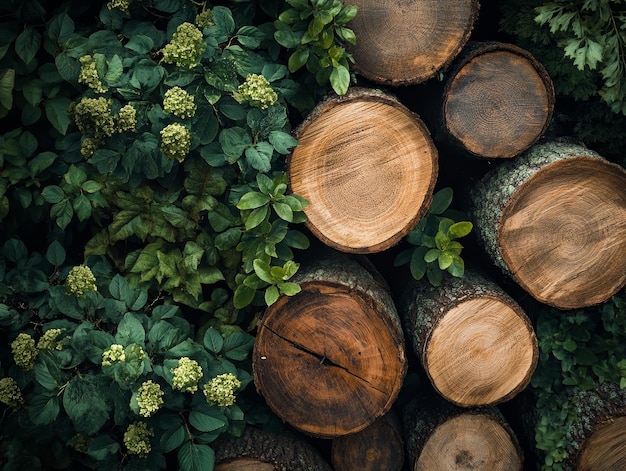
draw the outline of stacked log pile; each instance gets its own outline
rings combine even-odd
[[[554,89],[546,71],[528,52],[507,43],[469,41],[478,10],[478,2],[414,2],[350,0],[360,8],[352,26],[360,42],[353,50],[355,69],[365,83],[341,97],[330,96],[314,110],[294,133],[300,144],[287,159],[291,190],[309,200],[307,227],[328,250],[302,266],[297,279],[303,290],[292,297],[282,296],[261,316],[253,356],[254,382],[259,393],[286,424],[311,437],[332,440],[332,461],[335,471],[352,469],[407,470],[523,470],[524,456],[515,433],[497,407],[525,390],[537,365],[538,348],[532,319],[506,289],[508,281],[537,301],[566,311],[604,302],[626,285],[626,171],[581,144],[545,136],[554,110]],[[441,173],[455,171],[440,164],[441,153],[489,162],[491,170],[468,186],[469,216],[486,256],[479,261],[496,277],[470,265],[463,279],[448,277],[436,288],[425,280],[385,280],[365,257],[390,250],[426,214]],[[580,452],[567,469],[620,469],[624,467],[626,403],[620,394],[604,395],[612,406],[598,407],[593,426],[580,433]],[[405,391],[411,403],[397,412],[394,406],[409,367],[425,376],[416,389]],[[393,87],[426,84],[429,88],[404,89],[402,96],[434,89],[430,96],[412,96],[410,106],[396,97]],[[418,365],[407,364],[413,356]]]

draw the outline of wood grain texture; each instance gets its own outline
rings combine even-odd
[[[356,45],[348,48],[355,60],[354,68],[358,73],[375,82],[392,85],[413,84],[420,83],[433,77],[441,70],[448,66],[467,41],[474,25],[479,9],[478,0],[447,1],[431,0],[348,0],[344,3],[357,5],[357,15],[349,24],[358,39]]]
[[[425,126],[420,119],[392,97],[383,93],[365,89],[354,89],[344,96],[331,98],[320,104],[296,131],[295,135],[300,143],[286,160],[291,190],[307,199],[310,204],[304,209],[308,218],[307,227],[326,245],[345,252],[358,253],[372,253],[387,249],[403,238],[425,213],[430,203],[438,172],[437,151]]]

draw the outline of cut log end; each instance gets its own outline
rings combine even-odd
[[[450,63],[467,41],[472,30],[479,8],[477,0],[427,2],[362,0],[348,0],[345,4],[355,4],[358,8],[357,14],[350,24],[358,39],[357,45],[349,47],[355,61],[354,69],[361,75],[378,83],[393,85],[416,84],[433,77]]]
[[[326,245],[345,252],[356,253],[372,253],[387,249],[403,238],[424,214],[430,202],[437,175],[437,153],[428,131],[419,118],[397,102],[380,94],[362,93],[329,102],[303,124],[296,136],[300,143],[288,158],[288,168],[291,190],[307,199],[309,204],[305,209],[309,229]]]
[[[606,470],[611,470],[626,469],[626,417],[617,417],[599,425],[593,434],[582,444],[579,456],[578,471]]]
[[[580,156],[554,162],[535,173],[516,191],[503,210],[498,235],[502,257],[519,284],[538,300],[562,309],[572,309],[598,304],[608,299],[626,284],[626,240],[623,236],[626,230],[626,172],[621,168],[604,160]]]
[[[256,386],[274,412],[296,428],[312,436],[330,438],[360,431],[389,410],[399,391],[406,369],[402,337],[368,297],[344,285],[327,282],[308,282],[302,284],[302,292],[292,297],[282,297],[266,311],[258,331],[253,354],[253,372]]]
[[[413,467],[413,471],[429,471],[435,469],[442,471],[464,470],[501,471],[521,470],[521,463],[518,448],[513,441],[509,432],[497,421],[489,415],[479,414],[461,414],[445,422],[436,428],[425,444]]]
[[[276,469],[271,463],[263,462],[256,459],[248,458],[239,458],[226,462],[220,463],[215,466],[215,471],[275,471]]]
[[[446,86],[443,110],[443,124],[450,136],[459,146],[475,156],[485,158],[511,158],[525,151],[541,137],[547,128],[551,119],[554,105],[554,92],[552,83],[544,67],[527,52],[515,46],[501,43],[488,44],[478,48],[463,62]]]
[[[526,316],[509,304],[498,298],[482,297],[464,301],[449,310],[434,329],[424,355],[424,365],[433,385],[441,395],[455,404],[466,407],[500,402],[516,394],[528,384],[537,363],[537,341],[533,329]]]

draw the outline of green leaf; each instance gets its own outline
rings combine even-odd
[[[228,421],[224,414],[216,410],[214,414],[209,414],[196,410],[192,410],[189,414],[189,422],[193,427],[202,432],[211,432],[219,429],[227,425]]]
[[[88,219],[91,215],[91,204],[88,198],[83,194],[79,194],[74,201],[72,205],[74,212],[77,216],[80,221],[84,221]]]
[[[253,300],[256,292],[257,291],[242,284],[236,287],[233,298],[233,304],[236,309],[241,309],[249,305]]]
[[[70,124],[68,110],[72,100],[66,97],[60,96],[55,98],[54,98],[47,101],[45,107],[46,116],[56,130],[63,135],[65,135]]]
[[[115,54],[110,60],[107,60],[107,71],[104,78],[108,84],[112,84],[118,81],[121,77],[123,73],[123,65],[122,60],[119,55]]]
[[[75,29],[75,25],[74,22],[66,12],[62,12],[55,16],[48,24],[46,32],[48,37],[59,44],[62,44],[70,38]]]
[[[8,69],[0,75],[0,117],[5,116],[12,107],[13,103],[13,91],[15,79],[15,69]]]
[[[301,47],[292,53],[288,59],[288,68],[291,73],[295,72],[304,66],[307,62],[309,58],[310,52],[309,48]]]
[[[211,352],[216,354],[221,351],[224,343],[224,340],[222,336],[215,328],[209,327],[206,331],[203,339],[203,343],[206,348]]]
[[[254,270],[257,276],[262,280],[268,283],[273,284],[281,279],[275,280],[271,273],[271,269],[270,265],[266,261],[259,259],[254,259],[253,264]]]
[[[50,397],[47,393],[42,393],[37,395],[28,402],[28,413],[31,420],[34,425],[48,425],[55,421],[59,413],[60,409],[59,401],[56,393]]]
[[[46,258],[53,266],[57,267],[61,266],[64,262],[66,257],[66,252],[62,244],[58,241],[54,240],[49,246],[46,252]]]
[[[440,268],[441,270],[445,270],[449,267],[450,267],[453,262],[453,257],[450,253],[446,252],[441,252],[438,258],[439,269]]]
[[[58,203],[65,198],[65,194],[63,190],[59,186],[53,185],[49,185],[43,189],[42,194],[45,201],[49,203]]]
[[[215,455],[213,450],[208,445],[199,445],[189,441],[180,447],[177,457],[180,471],[214,471]]]
[[[288,49],[293,49],[299,46],[301,41],[302,33],[298,33],[291,30],[290,28],[277,30],[274,34],[274,37],[277,43],[284,47]]]
[[[116,343],[126,346],[133,344],[143,345],[145,338],[145,330],[137,314],[129,312],[123,316],[121,321],[118,325],[117,332],[115,336]]]
[[[88,435],[94,435],[102,428],[108,419],[110,408],[108,399],[106,397],[105,381],[96,377],[92,374],[86,374],[79,376],[75,376],[64,389],[63,398],[63,406],[68,416],[74,425],[76,432]]]
[[[442,281],[443,277],[443,273],[438,266],[430,265],[426,271],[427,277],[429,281],[432,285],[436,287],[440,285]]]
[[[291,149],[299,144],[297,140],[289,134],[282,131],[275,130],[270,132],[268,139],[270,143],[278,153],[282,154],[286,154],[290,153]]]
[[[473,227],[472,223],[467,221],[462,221],[464,222],[459,222],[454,224],[449,227],[448,232],[448,238],[453,239],[460,238],[468,235],[471,231]]]
[[[180,446],[184,441],[186,437],[186,431],[184,425],[180,424],[181,425],[173,429],[169,429],[164,432],[161,436],[160,441],[160,447],[163,453],[168,453],[174,450]]]
[[[410,263],[409,268],[412,275],[414,279],[418,280],[422,279],[425,274],[427,270],[427,266],[426,262],[424,258],[428,250],[426,247],[417,247],[413,252],[410,259]]]
[[[17,54],[24,63],[28,64],[33,60],[41,45],[42,38],[40,33],[36,30],[34,26],[29,25],[17,36],[15,43],[15,49]]]
[[[150,52],[154,47],[154,43],[152,39],[148,36],[142,35],[133,35],[130,39],[125,45],[126,48],[131,50],[139,54],[146,54]],[[121,60],[120,65],[121,67]]]
[[[94,437],[89,447],[88,454],[91,458],[100,462],[103,462],[108,459],[114,459],[109,455],[114,455],[119,451],[120,447],[119,443],[114,440],[109,434],[101,434]]]
[[[240,199],[236,206],[239,210],[245,210],[258,208],[267,204],[270,200],[269,196],[259,192],[248,192],[243,195]]]
[[[347,67],[340,64],[333,68],[330,75],[330,83],[334,91],[339,95],[344,95],[347,91],[349,87],[350,83],[350,73]]]
[[[45,151],[40,153],[28,162],[28,167],[32,175],[35,176],[51,166],[57,158],[57,154],[49,151]]]
[[[237,32],[237,38],[241,45],[249,49],[255,49],[259,47],[261,43],[265,38],[265,34],[256,26],[248,26],[242,26]]]
[[[463,259],[457,255],[454,255],[452,263],[447,270],[452,276],[457,277],[464,277],[464,268],[465,268]]]
[[[245,229],[248,231],[258,226],[265,221],[269,213],[269,206],[262,206],[251,211],[245,219]]]
[[[232,127],[221,130],[218,139],[224,153],[228,156],[235,159],[239,158],[243,153],[246,148],[252,144],[251,138],[247,131],[240,127]]]
[[[441,253],[442,252],[438,249],[430,249],[425,253],[424,257],[424,261],[427,263],[431,263],[438,259]]]
[[[274,150],[270,143],[262,142],[253,147],[249,147],[245,149],[246,162],[252,167],[260,172],[269,172],[271,169],[271,160]]]
[[[280,202],[272,203],[272,207],[278,216],[282,219],[288,222],[293,222],[293,210],[288,204]]]
[[[453,195],[453,191],[451,187],[447,187],[440,190],[434,194],[431,204],[429,208],[429,214],[439,215],[443,213],[450,205],[452,201]]]
[[[50,210],[50,216],[55,219],[58,227],[65,229],[70,222],[73,216],[73,209],[71,203],[65,199],[57,203],[53,204]]]
[[[264,298],[267,306],[271,306],[279,297],[280,296],[278,288],[273,285],[266,288]]]
[[[231,360],[238,361],[242,361],[247,358],[248,355],[254,344],[255,340],[253,336],[244,332],[234,332],[225,338],[222,350],[225,357]]]
[[[301,286],[296,283],[290,282],[286,282],[284,283],[280,283],[277,285],[280,290],[280,292],[288,296],[292,296],[300,292],[301,290]]]

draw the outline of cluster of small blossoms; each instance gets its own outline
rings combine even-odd
[[[192,68],[198,64],[202,55],[206,49],[206,43],[204,40],[202,32],[194,25],[188,22],[185,22],[178,26],[174,33],[171,41],[162,49],[163,59],[164,62],[174,64],[180,67]]]
[[[90,55],[85,55],[79,58],[81,66],[80,74],[78,80],[79,83],[83,83],[98,93],[105,93],[107,89],[103,85],[97,72],[95,59]]]
[[[37,349],[42,350],[46,349],[49,350],[62,350],[64,346],[63,342],[57,340],[62,333],[64,329],[48,329],[42,336],[37,343]]]
[[[107,3],[107,8],[110,10],[114,9],[118,9],[123,12],[127,13],[131,2],[131,0],[109,0]]]
[[[9,407],[14,411],[20,408],[24,403],[24,399],[21,391],[17,383],[13,378],[9,377],[4,378],[0,379],[0,402],[5,404]]]
[[[117,116],[117,127],[116,129],[118,132],[135,131],[137,122],[136,117],[136,109],[132,105],[128,104],[121,108]]]
[[[78,297],[83,297],[88,292],[93,291],[97,291],[96,279],[89,267],[84,265],[79,265],[72,268],[69,273],[66,280],[66,290],[68,294]]]
[[[68,445],[72,447],[75,450],[82,453],[87,453],[93,441],[93,439],[87,436],[81,434],[77,434],[68,441]]]
[[[88,158],[92,156],[98,148],[98,143],[96,139],[90,137],[86,137],[82,139],[80,151],[85,158]]]
[[[195,97],[191,95],[185,90],[177,86],[175,86],[167,91],[164,96],[163,104],[163,108],[166,113],[171,113],[180,118],[189,118],[193,117],[196,111],[197,107],[195,103]]]
[[[129,425],[124,435],[124,443],[129,453],[144,457],[148,455],[151,450],[150,437],[154,437],[154,431],[144,422],[136,422]]]
[[[123,346],[115,343],[102,352],[102,366],[110,366],[116,363],[122,363],[126,361],[126,358]]]
[[[195,22],[199,28],[215,26],[214,25],[212,14],[212,10],[207,9],[196,15]]]
[[[111,114],[112,100],[102,97],[94,98],[84,97],[73,107],[73,115],[74,121],[82,134],[87,135],[93,135],[97,138],[111,137],[115,132],[115,121],[113,115]]]
[[[164,393],[158,383],[155,383],[151,380],[146,381],[139,387],[137,395],[137,403],[139,407],[139,414],[144,417],[149,417],[157,411],[163,403],[163,398]]]
[[[220,374],[204,385],[203,392],[208,403],[212,405],[216,405],[226,407],[233,405],[236,399],[235,392],[241,385],[241,383],[234,374],[230,373],[225,374]]]
[[[180,357],[177,367],[171,369],[173,376],[173,381],[172,385],[174,389],[180,390],[183,392],[188,392],[195,393],[198,388],[198,382],[201,378],[203,373],[200,365],[196,361],[186,357]]]
[[[28,334],[24,333],[20,333],[17,337],[11,344],[12,353],[16,365],[21,367],[26,370],[31,370],[34,366],[37,357],[39,352],[35,345],[35,340]]]
[[[181,162],[184,160],[191,147],[191,133],[186,127],[178,123],[171,123],[160,131],[161,141],[160,149],[167,158]]]
[[[238,97],[240,102],[248,102],[253,106],[263,109],[265,109],[275,104],[278,100],[278,96],[267,79],[263,75],[255,74],[251,74],[246,77],[245,82],[238,87]]]

